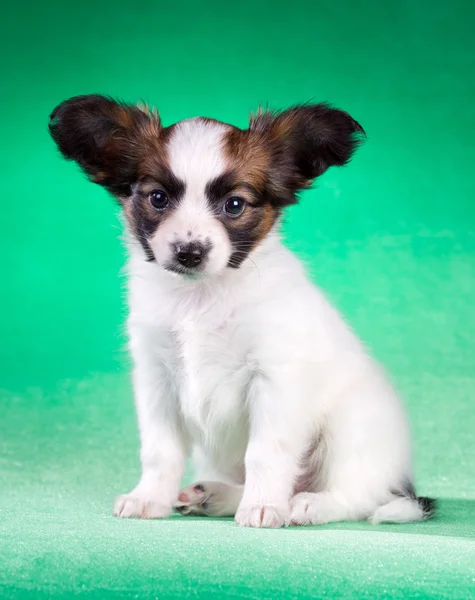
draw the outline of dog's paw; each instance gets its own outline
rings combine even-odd
[[[139,495],[132,493],[119,496],[116,500],[114,506],[113,515],[117,517],[126,518],[156,519],[169,517],[172,512],[172,506],[165,506],[148,496]]]
[[[288,510],[271,505],[261,505],[259,506],[244,506],[239,508],[236,514],[235,519],[236,523],[242,527],[267,528],[279,528],[283,526],[288,526],[290,522],[290,515]]]
[[[175,510],[183,515],[212,516],[233,516],[240,499],[240,494],[237,488],[220,482],[199,482],[182,489],[174,506]]]
[[[185,488],[180,491],[179,495],[174,507],[176,511],[183,515],[213,516],[214,503],[212,498],[214,496],[212,488],[219,484],[213,484],[209,483],[196,483]]]
[[[291,515],[290,520],[292,525],[302,526],[309,525],[320,525],[328,522],[328,504],[323,494],[313,493],[304,493],[296,494],[291,501]]]

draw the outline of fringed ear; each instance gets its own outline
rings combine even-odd
[[[160,119],[156,112],[125,104],[100,95],[87,95],[72,98],[62,103],[54,109],[50,117],[49,131],[65,158],[76,161],[93,181],[105,187],[116,196],[127,196],[130,192],[130,186],[137,179],[140,159],[144,151],[144,143],[150,142],[154,137],[157,141],[162,129]]]
[[[270,180],[274,185],[281,204],[289,204],[295,201],[295,193],[309,186],[313,180],[322,174],[331,166],[342,166],[347,163],[364,137],[364,130],[348,113],[332,108],[326,104],[296,106],[281,112],[261,111],[250,118],[249,133],[261,140],[266,146],[272,157]]]

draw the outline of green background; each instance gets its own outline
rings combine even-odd
[[[179,2],[32,2],[3,3],[0,16],[0,52],[2,92],[1,153],[0,440],[0,598],[27,598],[310,598],[399,597],[466,598],[475,596],[475,385],[475,200],[475,91],[474,4],[470,1],[333,1]],[[327,100],[349,111],[365,128],[369,138],[348,168],[330,170],[286,217],[285,234],[289,244],[307,263],[315,278],[392,375],[407,404],[413,428],[417,487],[420,493],[441,498],[439,518],[424,524],[372,527],[363,523],[277,531],[240,530],[231,521],[181,518],[152,522],[115,520],[110,516],[114,496],[131,488],[138,478],[137,437],[124,337],[124,258],[117,207],[103,190],[86,182],[75,166],[62,161],[45,130],[51,109],[65,98],[82,93],[105,93],[131,101],[146,100],[158,107],[165,123],[202,114],[244,126],[249,112],[262,102],[277,108],[308,100]]]

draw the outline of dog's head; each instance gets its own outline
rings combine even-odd
[[[164,128],[157,113],[146,108],[120,103],[99,95],[74,97],[57,106],[51,116],[49,129],[63,156],[77,162],[92,180],[108,189],[121,202],[132,232],[142,245],[145,257],[166,269],[186,276],[214,274],[228,268],[238,268],[250,253],[269,233],[283,208],[297,201],[297,194],[332,165],[343,165],[350,159],[364,132],[360,125],[346,113],[323,104],[297,106],[281,112],[261,112],[251,117],[249,128],[244,130],[211,119],[195,118]]]

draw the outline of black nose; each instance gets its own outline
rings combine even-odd
[[[205,251],[204,247],[200,244],[194,243],[189,244],[177,246],[175,252],[177,261],[182,265],[188,268],[193,268],[198,266],[202,262],[204,257]]]

